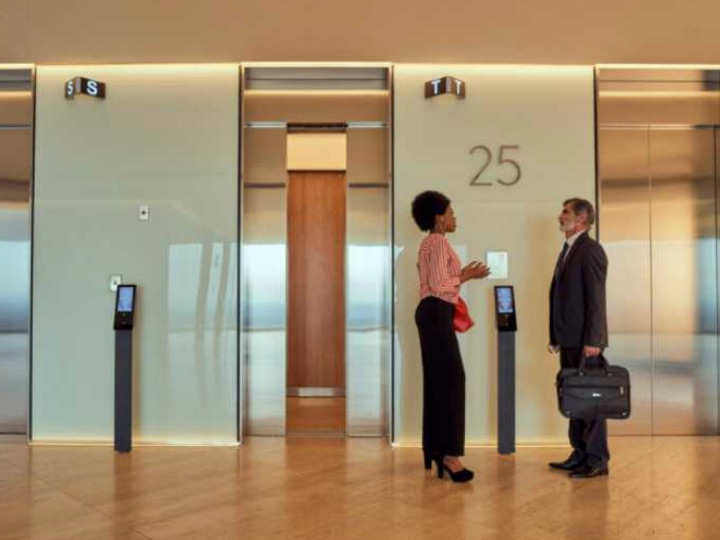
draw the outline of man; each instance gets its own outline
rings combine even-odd
[[[559,218],[560,230],[565,233],[566,240],[557,262],[550,290],[550,348],[552,352],[559,352],[561,368],[577,368],[583,356],[587,358],[586,363],[589,368],[598,361],[597,357],[607,345],[606,294],[607,257],[601,245],[587,234],[594,223],[595,215],[592,204],[585,199],[573,198],[565,201]],[[589,478],[607,475],[609,457],[606,422],[605,418],[592,420],[570,420],[569,438],[573,451],[566,461],[549,463],[551,468],[569,472],[570,478]]]

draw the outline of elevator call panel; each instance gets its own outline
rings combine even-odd
[[[136,300],[136,285],[129,285],[123,284],[117,286],[115,307],[114,326],[114,330],[132,330],[134,321],[134,316]]]
[[[494,291],[496,322],[497,329],[501,332],[512,332],[517,330],[516,313],[513,286],[495,286]]]

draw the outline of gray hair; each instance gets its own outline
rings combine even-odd
[[[571,198],[563,201],[563,206],[570,204],[573,212],[576,215],[586,215],[586,222],[589,229],[595,222],[595,211],[593,205],[587,200],[580,198]]]

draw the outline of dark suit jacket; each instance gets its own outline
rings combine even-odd
[[[608,345],[606,310],[606,293],[607,257],[602,247],[585,232],[577,238],[560,269],[557,276],[553,276],[550,291],[550,344],[564,348],[579,348],[586,345],[604,348]]]

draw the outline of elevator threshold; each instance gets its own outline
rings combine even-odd
[[[287,397],[345,397],[345,389],[341,387],[288,387],[286,393]]]
[[[288,396],[286,400],[287,410],[287,435],[344,437],[345,432],[345,397],[298,397]]]
[[[288,431],[285,437],[292,438],[313,438],[311,439],[320,438],[345,438],[346,436],[344,432],[316,431]]]

